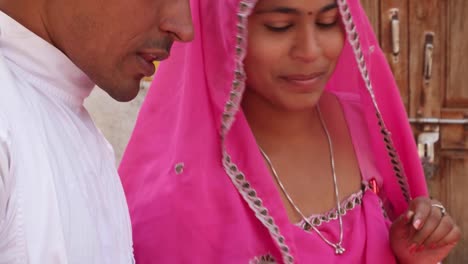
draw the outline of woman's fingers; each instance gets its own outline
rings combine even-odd
[[[410,206],[411,211],[415,213],[413,217],[412,224],[415,230],[421,230],[425,224],[430,215],[432,210],[431,201],[429,198],[425,198],[421,197],[422,198],[417,198],[411,201]]]
[[[461,238],[461,231],[459,227],[453,224],[453,219],[452,222],[452,228],[449,232],[449,233],[444,236],[441,240],[437,241],[435,245],[434,246],[435,248],[440,247],[442,247],[448,245],[454,245],[459,242],[459,241]]]
[[[425,247],[428,248],[432,249],[433,248],[437,248],[438,242],[443,240],[452,230],[454,228],[454,224],[452,218],[448,216],[443,216],[440,221],[438,225],[434,231],[423,242]]]
[[[423,243],[432,235],[438,236],[436,241],[442,238],[437,230],[441,221],[442,217],[439,209],[435,208],[430,208],[429,215],[425,218],[420,219],[422,223],[410,239],[413,245],[417,245],[417,250],[422,250],[424,247]],[[417,224],[417,219],[415,219],[415,220]]]

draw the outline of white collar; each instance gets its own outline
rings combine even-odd
[[[63,53],[58,49],[32,32],[4,13],[0,11],[0,49],[4,56],[15,72],[18,71],[21,76],[28,82],[39,89],[43,92],[76,105],[82,105],[84,100],[92,91],[94,84],[84,72],[80,69]]]

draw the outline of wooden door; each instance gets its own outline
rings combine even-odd
[[[442,35],[441,40],[441,70],[440,74],[441,88],[437,89],[439,95],[440,107],[435,105],[428,105],[425,113],[434,112],[443,118],[468,121],[468,21],[465,16],[468,12],[468,2],[464,0],[453,0],[443,1],[439,0],[441,9],[439,17],[442,26],[441,31]],[[433,195],[440,198],[463,230],[463,240],[452,255],[448,258],[447,263],[468,263],[468,172],[468,124],[454,124],[450,125],[442,124],[440,128],[441,139],[438,149],[439,170],[430,181],[431,190]]]
[[[426,174],[431,195],[436,198],[441,200],[463,231],[463,239],[459,245],[444,263],[468,263],[467,241],[468,237],[468,210],[464,210],[468,200],[464,196],[468,189],[468,124],[462,124],[468,121],[468,87],[464,85],[467,81],[468,57],[464,54],[468,53],[468,21],[464,18],[468,11],[468,3],[464,0],[436,0],[410,1],[408,10],[409,18],[409,110],[409,116],[415,120],[413,126],[417,136],[426,131],[439,133],[440,138],[435,147],[435,158],[433,168],[427,167]],[[455,124],[446,124],[450,122]]]
[[[468,209],[464,209],[468,204],[468,123],[468,63],[468,21],[465,17],[468,12],[468,0],[361,0],[379,35],[380,42],[399,86],[401,95],[414,129],[416,143],[423,132],[438,134],[439,139],[435,144],[433,164],[426,164],[426,174],[431,195],[445,204],[448,210],[462,229],[464,239],[444,263],[453,264],[468,263]],[[377,15],[376,8],[380,11]]]
[[[380,35],[380,4],[379,0],[361,0],[361,4],[362,4],[370,21],[372,24],[374,31],[374,32],[379,39]]]
[[[409,109],[408,86],[409,88],[409,72],[408,55],[409,49],[408,40],[409,32],[408,9],[408,0],[386,0],[382,1],[376,0],[360,0],[363,5],[370,20],[374,28],[374,31],[379,38],[380,44],[385,53],[388,62],[393,72],[401,94],[403,102],[407,110]]]

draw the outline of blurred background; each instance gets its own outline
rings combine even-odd
[[[119,164],[126,146],[130,138],[137,116],[139,109],[142,104],[151,83],[152,77],[147,77],[142,80],[140,87],[140,91],[138,95],[134,100],[124,103],[118,102],[114,100],[105,92],[97,87],[93,91],[91,95],[85,100],[85,106],[88,110],[93,118],[97,126],[103,133],[114,148],[117,165]],[[156,68],[159,62],[155,62]]]
[[[418,147],[431,195],[442,202],[463,230],[463,239],[456,249],[444,263],[455,264],[468,263],[468,209],[468,49],[468,1],[464,0],[361,0],[372,23],[386,57],[398,83],[399,89],[413,128],[415,141]]]

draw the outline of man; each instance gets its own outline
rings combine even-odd
[[[188,0],[0,0],[0,235],[0,263],[56,264],[69,263],[78,264],[103,263],[116,264],[133,262],[130,221],[123,191],[115,168],[112,149],[96,128],[83,106],[83,102],[96,84],[118,101],[129,101],[138,94],[140,78],[154,74],[153,61],[167,59],[173,41],[191,41],[193,34]]]

